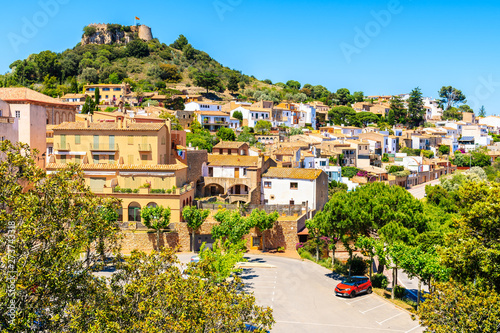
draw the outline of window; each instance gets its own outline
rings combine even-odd
[[[19,119],[20,117],[20,111],[15,111],[15,117]]]
[[[75,155],[75,163],[77,164],[81,164],[81,156],[77,155],[76,157]]]
[[[60,161],[62,164],[66,164],[66,155],[61,155],[60,157]]]
[[[290,185],[290,189],[296,189],[294,190],[298,189],[298,183],[296,182],[291,182]]]
[[[270,200],[274,200],[275,198],[275,196],[274,195],[270,195]]]
[[[109,162],[109,164],[115,164],[115,157],[114,155],[110,155],[108,156]]]
[[[103,91],[110,91],[110,88],[103,88]]]
[[[272,182],[268,181],[265,181],[264,184],[264,188],[272,188]]]
[[[53,147],[48,147],[48,155],[54,154],[53,153]],[[5,139],[5,137],[2,137],[2,141],[6,140]]]
[[[99,164],[99,155],[93,155],[93,163],[95,164]]]
[[[107,95],[105,95],[106,100],[108,98],[110,97]]]
[[[261,239],[261,237],[257,237],[259,236],[255,237],[252,237],[252,247],[260,247]]]
[[[81,135],[75,135],[75,144],[80,144],[81,142]]]
[[[142,154],[141,157],[142,160],[147,160],[148,159],[148,155],[146,154]]]

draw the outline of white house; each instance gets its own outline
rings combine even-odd
[[[488,117],[480,118],[478,122],[481,125],[486,125],[495,127],[497,130],[500,129],[500,117],[498,116],[486,116]]]
[[[195,112],[198,122],[205,128],[212,132],[215,132],[222,127],[233,128],[237,128],[239,121],[237,122],[231,119],[230,115],[220,111],[199,111]]]
[[[298,110],[305,113],[305,115],[304,124],[300,126],[305,126],[305,124],[311,124],[312,129],[316,129],[316,108],[308,104],[305,104],[302,103],[298,104]]]
[[[321,210],[328,200],[328,177],[324,171],[320,169],[281,168],[280,168],[270,167],[262,176],[262,193],[261,197],[264,204],[275,205],[299,205],[306,206],[311,210]]]
[[[210,102],[204,102],[195,101],[185,104],[185,111],[222,111],[222,107],[221,105]]]
[[[252,107],[245,107],[241,106],[237,108],[230,111],[231,117],[234,117],[234,113],[238,111],[241,112],[243,117],[242,126],[247,126],[253,128],[259,120],[271,121],[270,117],[270,113],[269,109],[260,108]]]

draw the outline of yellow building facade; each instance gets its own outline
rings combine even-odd
[[[187,166],[177,154],[176,143],[172,141],[170,121],[158,123],[100,122],[91,122],[87,120],[83,122],[63,123],[53,128],[54,155],[50,156],[47,166],[48,172],[54,172],[64,167],[69,163],[76,163],[83,169],[86,183],[92,191],[99,195],[108,195],[121,199],[123,208],[119,216],[125,227],[141,228],[140,211],[142,207],[158,205],[171,208],[172,212],[171,222],[181,222],[181,212],[183,207],[191,204],[194,199],[194,189],[192,184],[187,184]]]

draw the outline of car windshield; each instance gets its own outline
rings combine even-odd
[[[342,281],[342,284],[347,285],[353,286],[353,285],[361,283],[360,282],[360,280],[358,279],[351,278],[347,278]]]

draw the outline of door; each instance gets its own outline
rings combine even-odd
[[[239,175],[239,168],[235,168],[235,178],[240,178]]]
[[[195,235],[195,252],[199,252],[203,243],[205,243],[205,248],[207,248],[212,249],[213,247],[214,240],[213,240],[211,235],[209,234],[203,234],[199,235]],[[192,233],[190,236],[190,244],[192,244]]]
[[[236,185],[235,188],[235,194],[239,195],[240,193],[241,195],[240,186],[241,185]]]

